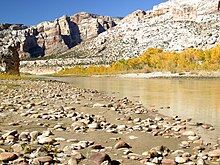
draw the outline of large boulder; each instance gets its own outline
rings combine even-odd
[[[19,74],[19,69],[20,61],[18,51],[17,52],[18,47],[13,45],[4,47],[1,47],[0,52],[0,73],[15,74]]]

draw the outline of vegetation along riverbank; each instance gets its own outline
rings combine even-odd
[[[66,68],[54,74],[59,76],[64,75],[76,75],[80,76],[93,75],[108,75],[124,73],[145,73],[162,71],[174,73],[180,73],[179,76],[183,72],[187,72],[191,71],[192,75],[199,75],[199,73],[205,74],[200,76],[212,76],[219,76],[217,71],[219,70],[220,52],[220,46],[218,45],[211,49],[203,50],[192,49],[191,48],[181,52],[180,53],[174,52],[163,51],[162,49],[150,48],[144,53],[140,57],[132,58],[127,60],[123,59],[119,61],[114,62],[107,66],[105,65],[101,65],[97,66],[93,65],[89,66],[77,66]]]

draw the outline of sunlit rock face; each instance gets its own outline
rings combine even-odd
[[[153,9],[146,11],[139,10],[130,14],[124,18],[113,28],[111,28],[95,37],[88,40],[73,48],[68,54],[69,59],[77,58],[80,59],[86,59],[81,63],[90,64],[90,63],[97,64],[108,64],[114,61],[136,57],[143,53],[150,47],[163,49],[167,51],[175,51],[179,52],[188,48],[203,49],[209,49],[220,43],[220,37],[219,32],[220,28],[220,13],[218,9],[219,0],[197,0],[193,1],[187,0],[171,0],[153,7]],[[79,60],[73,61],[69,60],[69,63],[74,64],[80,64]],[[65,58],[62,62],[68,63]]]
[[[105,16],[100,16],[83,12],[69,17],[65,15],[53,21],[49,22],[43,22],[37,25],[29,27],[23,25],[5,24],[0,25],[0,34],[3,41],[6,43],[9,37],[14,38],[20,43],[19,51],[20,57],[36,57],[52,55],[56,55],[65,51],[77,45],[83,41],[97,36],[99,34],[116,25],[112,18]]]
[[[156,6],[154,6],[153,10],[158,10],[168,8],[172,10],[182,10],[184,13],[184,9],[188,8],[189,10],[187,11],[186,9],[185,13],[190,12],[190,8],[194,10],[196,10],[198,15],[206,14],[210,14],[216,12],[218,9],[219,0],[185,0],[169,0],[169,1],[162,3]]]
[[[179,52],[188,48],[203,49],[211,48],[220,43],[220,36],[219,32],[220,23],[219,0],[169,0],[169,1],[156,5],[149,11],[138,10],[123,18],[113,19],[107,16],[99,16],[83,12],[74,15],[69,17],[65,15],[51,22],[44,22],[34,26],[28,27],[21,25],[8,25],[0,26],[0,35],[7,44],[9,38],[14,38],[20,45],[18,50],[20,57],[32,57],[49,56],[47,60],[36,61],[40,65],[65,66],[99,64],[109,64],[114,61],[136,57],[143,53],[149,48],[160,48],[166,51],[175,51]],[[31,62],[24,62],[25,67],[27,65],[33,66]]]

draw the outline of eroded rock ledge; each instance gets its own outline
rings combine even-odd
[[[99,34],[116,25],[114,20],[108,16],[99,16],[94,14],[90,14],[85,12],[82,12],[69,17],[65,15],[53,21],[47,22],[43,22],[37,25],[29,27],[19,24],[0,24],[0,42],[6,43],[10,43],[13,39],[20,43],[19,49],[19,53],[21,57],[37,57],[54,54],[60,53],[65,51],[73,47],[81,42],[90,38],[96,37]]]

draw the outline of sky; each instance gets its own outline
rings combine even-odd
[[[123,17],[139,9],[143,10],[147,10],[152,9],[153,6],[168,0],[1,0],[0,9],[0,23],[15,23],[29,25],[35,25],[41,22],[46,21],[51,21],[62,16],[66,14],[66,15],[70,16],[76,13],[84,11],[85,12],[101,15],[105,15],[113,17]]]

